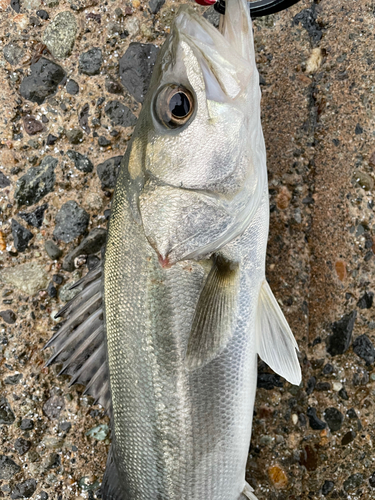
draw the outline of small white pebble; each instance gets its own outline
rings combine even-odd
[[[339,392],[343,387],[343,385],[339,382],[334,382],[333,385],[333,390],[337,392]]]
[[[296,425],[298,422],[298,416],[297,414],[293,414],[292,417],[293,424]]]

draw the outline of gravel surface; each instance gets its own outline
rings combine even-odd
[[[109,422],[102,409],[83,393],[83,386],[69,387],[69,377],[57,376],[60,366],[44,367],[50,353],[42,348],[58,325],[53,315],[78,291],[69,287],[100,260],[118,168],[146,93],[153,64],[180,2],[157,0],[117,3],[112,0],[0,0],[0,107],[0,486],[0,497],[46,499],[100,498],[100,486],[110,441]],[[375,7],[373,0],[303,0],[285,12],[255,21],[254,28],[258,67],[261,75],[263,125],[268,154],[271,221],[266,274],[299,342],[303,379],[301,387],[291,386],[260,362],[252,441],[246,474],[260,500],[299,500],[327,498],[369,499],[375,495],[374,408],[375,382],[374,256],[375,248],[374,199],[375,138],[374,119],[375,64],[374,45]],[[204,14],[215,25],[218,18],[210,7]]]

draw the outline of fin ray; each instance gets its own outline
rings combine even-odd
[[[233,328],[236,317],[239,280],[239,264],[230,262],[219,256],[215,258],[213,266],[208,276],[199,298],[196,309],[188,344],[186,355],[186,360],[187,366],[191,369],[195,369],[209,362],[221,352],[225,347],[233,334],[234,328]]]
[[[86,393],[93,395],[111,416],[111,402],[109,376],[106,354],[105,324],[104,322],[102,292],[102,267],[98,266],[88,273],[71,288],[83,285],[83,289],[69,302],[61,309],[57,316],[67,318],[59,329],[47,343],[45,348],[52,347],[54,351],[46,366],[56,363],[64,363],[60,374],[67,374],[72,376],[70,385],[77,383],[86,385]]]
[[[301,384],[301,370],[297,355],[298,346],[289,326],[266,280],[264,280],[260,289],[257,313],[256,325],[257,345],[258,353],[262,360],[266,363],[279,375],[283,377],[291,383],[297,385]]]

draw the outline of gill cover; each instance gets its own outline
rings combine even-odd
[[[168,38],[156,63],[148,94],[126,156],[132,184],[129,191],[135,217],[143,223],[146,236],[159,255],[171,263],[186,259],[199,259],[216,251],[241,234],[251,221],[259,205],[267,181],[265,148],[260,119],[260,100],[259,79],[255,61],[251,22],[246,0],[228,0],[228,7],[221,33],[191,8],[184,6],[179,10]],[[176,108],[176,98],[180,104],[183,108]]]

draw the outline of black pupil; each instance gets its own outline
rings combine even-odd
[[[183,118],[187,116],[190,110],[190,102],[186,94],[182,92],[177,92],[179,93],[174,94],[171,99],[169,104],[169,108],[173,116],[177,118]]]

